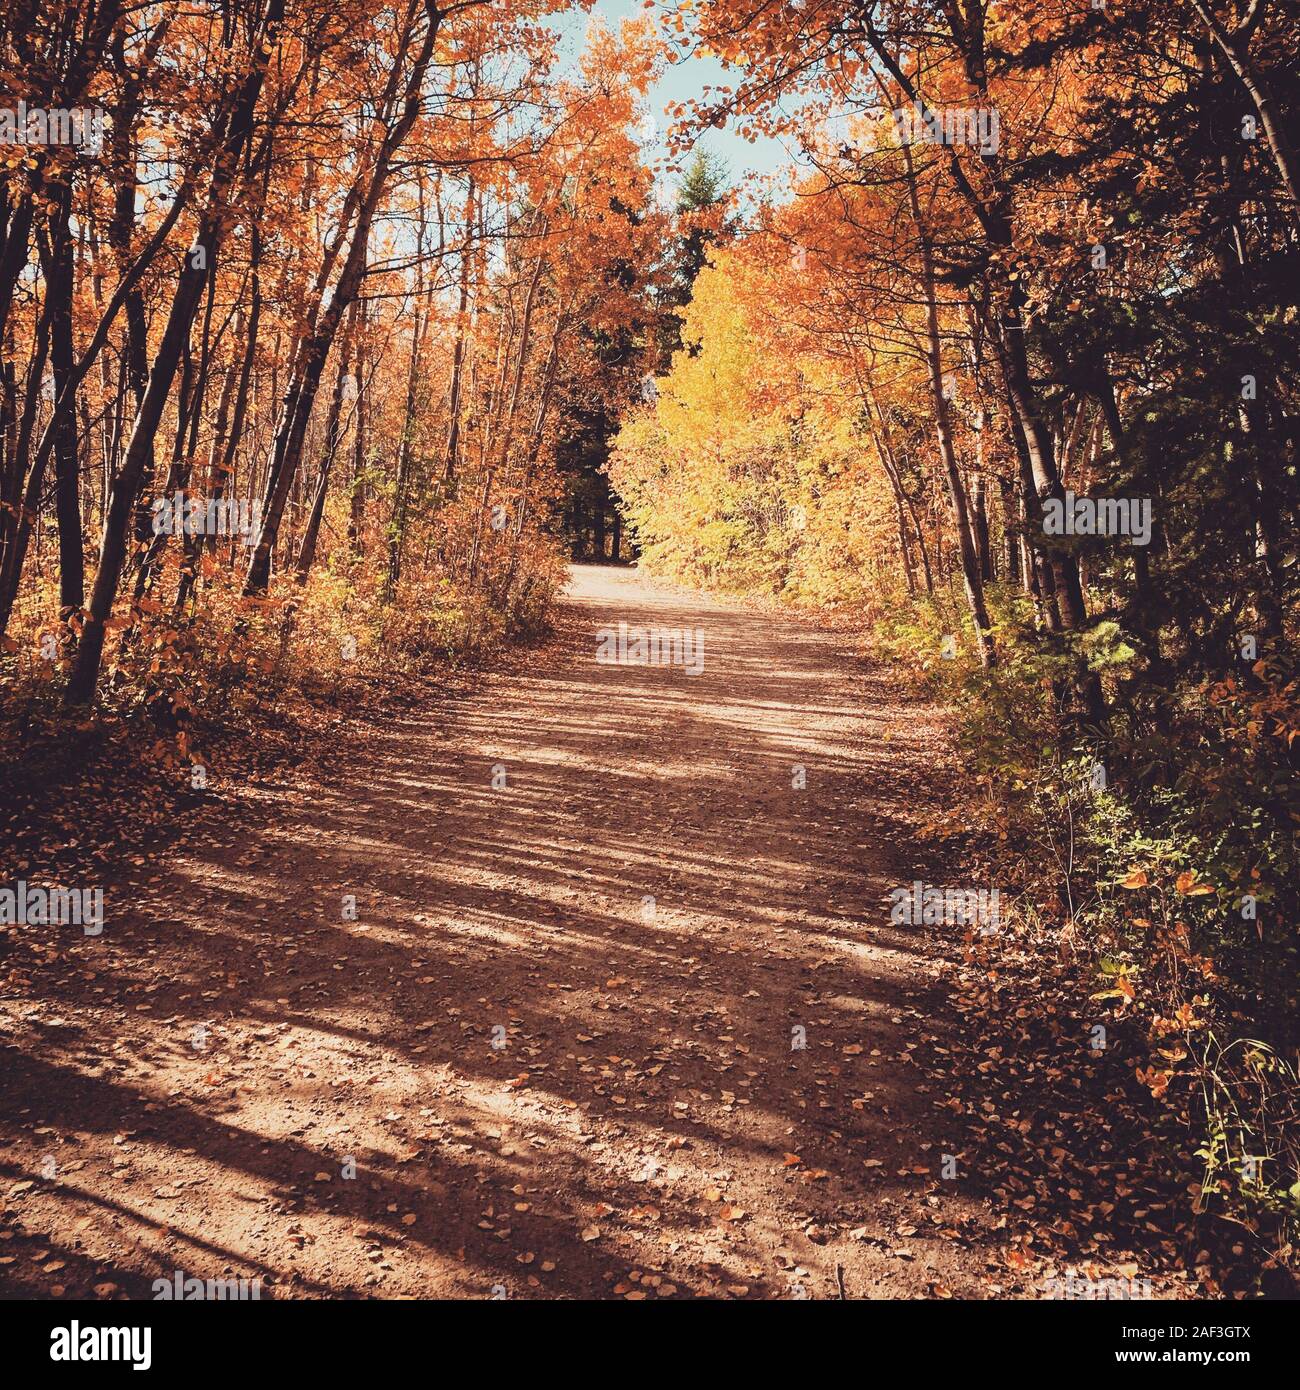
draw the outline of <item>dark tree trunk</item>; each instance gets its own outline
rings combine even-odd
[[[264,57],[255,62],[238,91],[228,117],[205,210],[192,252],[186,256],[164,331],[119,475],[114,482],[102,536],[100,558],[90,599],[89,610],[65,697],[69,704],[84,704],[93,701],[101,664],[107,623],[111,614],[126,557],[129,526],[184,345],[188,340],[206,281],[209,257],[215,258],[228,223],[226,204],[242,151],[250,137],[270,51],[267,42],[283,17],[284,0],[270,0],[256,43]]]
[[[51,309],[50,330],[50,357],[56,401],[65,399],[64,392],[70,390],[75,366],[72,323],[74,284],[73,246],[70,225],[71,186],[63,182],[56,191],[56,206],[49,219],[46,237],[42,237],[42,262]],[[56,420],[53,445],[55,465],[55,504],[59,541],[60,591],[61,616],[65,622],[81,609],[84,599],[84,563],[79,488],[78,432],[75,412],[65,408]],[[74,644],[70,628],[64,633],[64,650],[70,652]]]

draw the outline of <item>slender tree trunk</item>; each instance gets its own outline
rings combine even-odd
[[[29,471],[12,530],[6,537],[0,565],[0,635],[4,635],[16,600],[30,536],[39,514],[41,493],[48,451],[39,449]],[[33,356],[28,371],[24,395],[24,409],[15,431],[12,466],[15,485],[21,489],[23,467],[29,453],[45,366],[49,351],[52,302],[47,297],[38,325]]]
[[[1250,58],[1244,46],[1239,46],[1215,16],[1206,0],[1189,0],[1193,7],[1254,105],[1284,188],[1291,201],[1293,217],[1298,200],[1297,188],[1300,184],[1300,172],[1274,97],[1269,86]]]
[[[350,325],[351,332],[346,337],[330,400],[325,433],[325,441],[318,479],[296,566],[296,581],[300,587],[305,584],[315,559],[333,462],[338,450],[342,434],[342,410],[349,371],[351,350],[357,349],[357,312],[354,304]]]
[[[504,588],[505,594],[509,594],[516,575],[524,527],[530,503],[529,491],[532,475],[543,441],[546,421],[558,368],[559,345],[565,319],[564,313],[558,313],[546,364],[543,370],[541,387],[528,442],[518,505],[513,530],[511,555]]]
[[[435,0],[421,0],[426,19],[424,36],[409,69],[399,105],[401,113],[384,136],[359,202],[355,227],[347,255],[330,299],[313,330],[306,336],[300,356],[301,366],[291,379],[277,436],[259,535],[251,557],[244,588],[246,596],[264,595],[270,582],[271,560],[291,487],[300,466],[306,430],[327,357],[345,313],[359,291],[366,272],[369,235],[395,157],[421,113],[423,83],[433,53],[443,14]],[[409,7],[404,32],[406,43],[413,36],[416,5]],[[390,86],[394,92],[399,79],[395,67]]]
[[[400,579],[407,515],[407,504],[414,447],[422,340],[422,312],[417,308],[414,322],[408,368],[403,425],[395,484],[393,514],[389,534],[388,559],[383,590],[383,603],[392,603]]]
[[[973,539],[981,578],[986,584],[994,579],[984,480],[982,473],[977,472],[972,476],[971,489],[971,512]]]
[[[348,545],[351,556],[355,558],[360,555],[365,516],[365,494],[367,458],[368,390],[362,346],[364,340],[367,318],[364,301],[357,301],[357,338],[353,354],[353,378],[355,390],[355,413],[352,470],[349,501]]]
[[[74,279],[73,246],[69,224],[71,187],[65,182],[55,190],[55,204],[42,239],[42,262],[51,309],[50,332],[50,357],[56,401],[69,389],[74,369],[73,318]],[[55,508],[58,527],[61,617],[65,623],[80,610],[84,601],[84,564],[79,487],[78,429],[74,413],[67,409],[60,414],[54,438],[55,476]],[[63,648],[69,653],[75,644],[71,628],[64,629]]]
[[[443,466],[444,481],[450,483],[456,476],[459,454],[462,381],[471,269],[470,240],[474,221],[475,193],[475,181],[472,173],[468,179],[464,217],[465,231],[460,257],[456,337],[454,342],[449,397],[449,418],[448,435]]]
[[[497,466],[504,468],[508,460],[524,371],[531,344],[531,330],[537,292],[544,265],[544,257],[539,251],[525,298],[520,334],[520,341],[509,396],[502,423],[502,438],[499,451],[494,451],[497,461],[486,469],[477,515],[468,571],[469,582],[472,588],[476,581],[482,544]]]
[[[947,480],[967,601],[974,623],[978,655],[982,666],[991,667],[996,659],[978,559],[973,544],[965,492],[954,448],[948,400],[944,384],[932,248],[920,207],[910,150],[905,144],[904,148],[910,204],[920,255],[922,288],[926,312],[925,351],[941,459]]]
[[[266,13],[254,42],[256,56],[232,106],[213,176],[208,202],[193,249],[185,258],[164,331],[118,478],[114,482],[102,535],[100,556],[85,624],[66,693],[68,704],[86,704],[93,700],[98,680],[106,631],[126,558],[129,524],[184,345],[188,340],[208,273],[208,258],[216,255],[227,225],[226,204],[243,148],[249,138],[270,52],[269,40],[283,18],[284,0],[268,0]]]

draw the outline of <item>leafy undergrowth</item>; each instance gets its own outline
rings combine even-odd
[[[528,608],[505,611],[459,598],[443,583],[436,592],[404,594],[401,610],[381,610],[375,594],[335,593],[336,581],[322,572],[306,590],[265,601],[214,603],[199,617],[185,622],[148,604],[135,606],[139,629],[120,645],[100,703],[93,711],[66,709],[61,701],[67,660],[41,660],[39,632],[29,633],[0,675],[0,837],[11,879],[38,872],[56,875],[61,882],[94,881],[97,866],[142,861],[184,831],[191,834],[231,793],[314,759],[327,760],[340,730],[442,700],[468,687],[476,670],[500,660],[512,646],[529,646],[545,634],[556,586],[551,578]]]
[[[1042,1278],[1062,1267],[1120,1271],[1133,1280],[1172,1276],[1201,1297],[1292,1297],[1300,1290],[1300,1086],[1296,1066],[1296,929],[1287,880],[1294,871],[1295,784],[1286,767],[1295,720],[1295,686],[1284,671],[1258,663],[1250,680],[1183,703],[1164,734],[1174,767],[1142,765],[1129,725],[1066,745],[1044,692],[1052,674],[1022,650],[993,677],[957,659],[908,663],[927,685],[947,693],[970,778],[957,806],[936,820],[932,831],[973,881],[1002,886],[1002,920],[968,933],[955,998],[966,1025],[951,1052],[931,1058],[952,1096],[945,1104],[964,1123],[975,1174],[1005,1212],[1013,1266]],[[892,649],[938,651],[938,643],[914,635]]]
[[[994,1198],[1002,1213],[1007,1268],[1031,1283],[1061,1277],[1067,1270],[1094,1281],[1117,1277],[1133,1281],[1127,1296],[1142,1297],[1153,1279],[1200,1297],[1292,1296],[1297,1292],[1285,1219],[1264,1219],[1259,1194],[1214,1184],[1197,1138],[1206,1123],[1199,1082],[1209,1073],[1189,1064],[1155,1094],[1149,1082],[1152,1049],[1149,1019],[1098,1006],[1093,959],[1068,941],[1014,930],[989,939],[969,936],[953,999],[965,1026],[951,1047],[931,1052],[927,1068],[947,1098],[940,1103],[958,1119],[975,1186]],[[1272,1130],[1276,1134],[1282,1086],[1275,1076],[1271,1092]],[[1244,1078],[1218,1073],[1220,1083],[1239,1096]],[[1290,1078],[1290,1103],[1294,1122],[1295,1088]],[[1190,1060],[1176,1041],[1170,1050]]]

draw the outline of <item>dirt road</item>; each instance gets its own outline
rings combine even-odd
[[[981,1294],[988,1212],[942,1175],[943,1117],[908,1048],[944,1024],[934,945],[888,923],[887,891],[916,877],[915,826],[926,817],[944,756],[934,714],[851,654],[849,641],[789,618],[658,588],[632,571],[577,567],[554,641],[479,682],[472,695],[349,736],[327,774],[229,790],[217,829],[106,886],[105,933],[71,943],[76,970],[35,971],[36,998],[6,1004],[0,1061],[5,1291],[149,1297],[154,1279],[262,1278],[262,1297],[329,1295],[834,1298]],[[703,668],[598,662],[600,629],[621,623],[703,631]]]

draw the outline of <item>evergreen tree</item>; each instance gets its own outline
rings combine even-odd
[[[710,248],[732,239],[738,230],[738,220],[722,213],[729,193],[728,171],[724,161],[698,147],[681,180],[675,209],[680,232],[673,242],[660,296],[663,313],[658,333],[658,371],[667,371],[673,353],[683,348],[681,334],[684,318],[680,311],[690,302],[696,278],[709,259]]]

